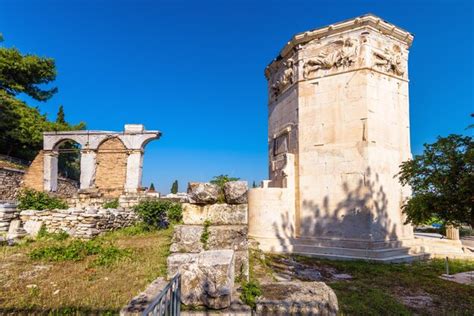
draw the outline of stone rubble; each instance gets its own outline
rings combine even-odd
[[[19,211],[17,211],[16,206],[16,204],[12,203],[1,203],[0,206],[0,232],[6,232],[9,230],[10,222],[13,220],[18,219],[19,215]]]
[[[219,197],[220,191],[218,186],[214,184],[209,183],[195,182],[189,182],[187,191],[189,198],[189,202],[197,204],[212,204],[217,202]]]
[[[247,197],[248,185],[246,181],[231,181],[224,184],[224,193],[226,202],[230,204],[242,204],[247,203]]]
[[[263,295],[256,300],[256,311],[257,315],[337,315],[339,309],[336,295],[332,289],[323,282],[271,282],[267,283],[262,283],[261,286]]]

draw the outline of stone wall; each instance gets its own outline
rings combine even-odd
[[[11,201],[15,200],[21,187],[22,181],[23,181],[24,171],[5,167],[0,167],[0,201]]]
[[[89,239],[103,232],[117,229],[133,225],[138,220],[138,216],[131,210],[123,209],[103,209],[90,207],[88,208],[72,208],[65,210],[45,210],[41,211],[35,210],[25,210],[20,212],[20,218],[23,225],[30,221],[41,222],[46,228],[48,232],[57,233],[63,231],[74,237],[80,238]]]
[[[0,203],[0,232],[7,232],[9,228],[10,224],[12,220],[18,219],[19,215],[19,211],[17,211],[16,206],[16,204],[10,203]]]
[[[43,182],[44,160],[44,154],[42,150],[41,150],[30,165],[26,172],[24,176],[24,187],[33,189],[37,191],[43,191]]]
[[[40,161],[42,164],[42,159],[39,154],[27,170],[23,170],[5,167],[0,167],[0,201],[15,201],[19,192],[22,188],[30,188],[39,191],[43,191],[42,184],[42,167],[40,170]],[[77,193],[79,186],[77,181],[65,178],[58,178],[58,189],[55,195],[64,198],[70,197]]]

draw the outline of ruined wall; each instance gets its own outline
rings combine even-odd
[[[22,170],[5,167],[0,167],[0,201],[15,201],[22,188],[29,188],[41,191],[44,189],[38,186],[37,180],[32,177],[38,173],[38,164],[32,166],[34,170]],[[64,178],[58,178],[58,190],[53,194],[62,198],[67,198],[72,196],[78,192],[78,184],[76,181]],[[42,174],[36,178],[42,180]],[[28,185],[24,183],[28,180]]]
[[[97,166],[96,179],[95,183],[100,192],[103,192],[106,197],[119,197],[123,192],[126,179],[127,163],[128,154],[124,145],[118,138],[109,138],[99,146],[97,154]]]
[[[4,167],[0,168],[0,201],[3,200],[8,201],[15,200],[18,193],[20,189],[23,178],[24,172],[25,171]]]
[[[44,159],[44,152],[41,150],[30,165],[25,174],[23,182],[23,187],[33,189],[37,191],[43,191],[43,181]]]
[[[35,210],[29,210],[21,211],[20,216],[23,225],[28,221],[42,222],[48,232],[57,233],[63,231],[74,237],[89,239],[103,232],[126,227],[132,225],[138,220],[138,216],[130,209],[108,209],[90,208],[72,208],[65,210],[45,210],[41,211]]]

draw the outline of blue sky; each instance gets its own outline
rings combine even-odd
[[[173,180],[178,179],[182,191],[188,181],[205,181],[218,174],[227,174],[251,181],[267,179],[267,106],[266,83],[263,73],[265,67],[294,34],[371,12],[413,33],[415,37],[410,53],[410,76],[411,138],[413,154],[420,153],[423,143],[434,141],[437,135],[468,132],[464,128],[473,122],[469,114],[474,112],[473,93],[473,9],[473,1],[204,1],[45,1],[0,0],[0,31],[5,37],[4,46],[17,46],[21,51],[55,58],[58,71],[56,83],[60,91],[46,103],[31,102],[54,119],[59,103],[64,105],[67,119],[71,122],[85,121],[89,129],[122,130],[125,123],[144,123],[147,129],[159,129],[164,136],[146,147],[143,185],[153,182],[159,191],[168,192]]]

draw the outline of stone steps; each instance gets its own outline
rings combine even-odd
[[[304,256],[311,257],[328,259],[335,260],[364,260],[377,262],[384,263],[406,263],[428,259],[428,254],[423,253],[413,254],[398,255],[381,258],[372,258],[353,256],[343,255],[339,254],[321,253],[313,253],[315,252],[308,253],[297,251],[293,253]]]
[[[368,260],[382,262],[409,262],[417,260],[426,259],[427,255],[418,247],[399,247],[379,249],[361,249],[353,248],[331,247],[324,247],[312,245],[304,245],[296,244],[293,249],[294,253],[310,256],[341,260]]]

